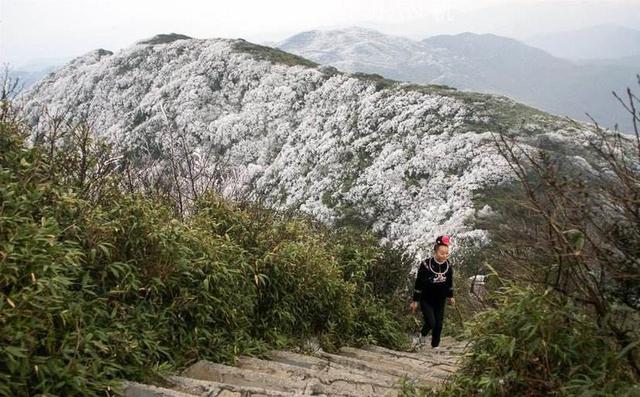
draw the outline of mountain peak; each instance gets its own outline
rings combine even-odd
[[[482,33],[465,32],[457,34],[447,34],[432,36],[422,40],[422,43],[441,43],[476,44],[480,44],[484,46],[494,44],[518,46],[524,47],[525,45],[517,40],[507,37],[497,35],[490,33]]]
[[[421,51],[421,44],[415,41],[401,37],[386,35],[374,30],[355,26],[342,29],[322,31],[318,30],[305,32],[293,36],[279,43],[278,48],[301,56],[323,64],[329,64],[347,72],[361,71],[366,72],[372,72],[375,66],[384,65],[399,59],[406,59],[413,53]]]
[[[191,39],[193,38],[182,34],[173,33],[168,34],[159,34],[152,37],[153,38],[143,40],[136,43],[136,44],[149,45],[154,45],[170,43],[179,40]]]
[[[114,55],[113,52],[105,49],[99,48],[100,49],[93,50],[89,52],[70,61],[68,65],[77,65],[75,66],[84,65],[89,65],[101,62],[105,57],[110,57]]]
[[[403,38],[387,35],[372,29],[355,26],[345,28],[329,30],[316,30],[306,31],[292,36],[284,40],[277,45],[280,48],[303,45],[308,43],[338,40],[342,42],[381,40],[409,40]]]
[[[357,26],[352,26],[341,29],[338,29],[334,30],[335,32],[344,33],[361,34],[365,34],[384,35],[384,34],[374,29],[361,27]]]

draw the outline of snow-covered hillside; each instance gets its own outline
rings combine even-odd
[[[473,194],[510,180],[507,167],[493,147],[491,133],[510,130],[532,145],[541,142],[574,146],[579,136],[575,125],[500,97],[460,92],[436,86],[407,86],[369,76],[343,74],[271,48],[257,46],[241,40],[206,40],[186,39],[181,36],[164,36],[138,44],[116,54],[100,49],[75,60],[37,84],[21,98],[28,122],[40,129],[48,128],[46,114],[88,120],[98,134],[105,136],[130,158],[154,157],[160,159],[175,151],[178,143],[191,160],[208,169],[226,174],[221,191],[242,192],[277,208],[297,208],[329,224],[354,220],[384,234],[389,241],[406,244],[417,254],[428,249],[436,234],[452,234],[458,243],[479,244],[487,237],[473,225],[477,209]],[[160,162],[148,173],[161,173],[168,164]]]

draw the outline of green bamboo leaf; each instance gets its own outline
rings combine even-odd
[[[10,355],[14,357],[21,358],[27,358],[27,353],[26,355],[27,350],[22,347],[12,346],[6,346],[2,349],[5,351]]]
[[[618,354],[618,359],[622,359],[623,358],[633,349],[639,346],[640,346],[640,340],[633,341],[635,342],[630,343],[623,348]]]

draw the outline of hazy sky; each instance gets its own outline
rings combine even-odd
[[[481,18],[474,19],[473,14],[487,8],[497,13],[496,33],[515,36],[534,33],[534,31],[518,31],[519,22],[509,23],[509,12],[514,12],[513,7],[527,3],[542,7],[550,4],[569,3],[576,4],[589,3],[583,0],[324,0],[320,1],[282,0],[233,0],[229,1],[199,0],[0,0],[0,62],[9,62],[13,68],[37,58],[66,58],[76,56],[97,48],[117,50],[159,33],[180,33],[199,38],[221,37],[246,39],[255,42],[278,41],[298,32],[319,28],[331,28],[357,25],[376,28],[386,33],[410,36],[490,29],[492,23],[486,20],[488,12]],[[590,0],[590,3],[617,5],[622,3],[636,5],[640,17],[640,0]],[[613,10],[611,15],[603,15],[602,23],[617,21]],[[571,17],[567,16],[550,15],[550,20]],[[539,26],[542,32],[545,22],[541,21],[530,26]],[[623,15],[628,12],[617,10],[618,14]],[[583,24],[593,23],[585,20]]]

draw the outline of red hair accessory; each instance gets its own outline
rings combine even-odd
[[[436,244],[439,245],[444,245],[448,246],[450,243],[450,237],[446,235],[444,235],[436,238]]]

